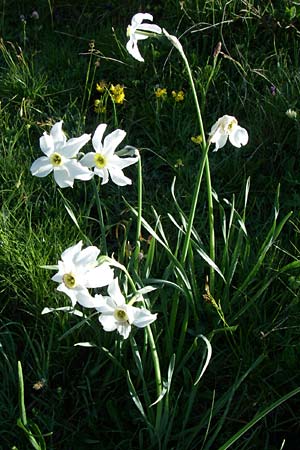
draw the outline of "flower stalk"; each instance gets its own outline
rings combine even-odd
[[[108,254],[107,252],[106,233],[104,222],[102,207],[99,192],[100,187],[100,183],[98,183],[98,187],[95,178],[93,178],[92,181],[93,182],[94,196],[98,213],[99,220],[100,224],[101,236],[100,242],[101,240],[101,252],[106,255]]]
[[[206,142],[205,131],[200,106],[190,66],[182,46],[176,37],[170,35],[164,28],[163,32],[173,45],[179,52],[184,62],[187,72],[194,99],[197,115],[200,131],[202,138],[202,156],[193,194],[192,202],[188,220],[187,228],[181,257],[181,264],[185,262],[188,252],[190,241],[196,210],[202,179],[204,168],[205,166],[208,201],[208,209],[210,240],[209,238],[210,246],[210,257],[214,262],[215,256],[215,240],[214,225],[213,202],[211,181],[208,155],[209,143]],[[214,271],[213,267],[210,267],[210,286],[212,293],[214,289]]]
[[[142,168],[141,157],[139,157],[138,164],[138,178],[137,182],[138,202],[137,215],[136,234],[136,238],[134,254],[134,267],[135,271],[137,271],[139,262],[140,246],[141,231],[142,217],[142,198],[143,192],[142,187],[143,189],[142,182]]]

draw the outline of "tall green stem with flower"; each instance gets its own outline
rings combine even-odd
[[[181,261],[184,265],[188,252],[196,210],[204,168],[205,166],[207,184],[208,206],[209,227],[210,233],[210,257],[213,262],[215,259],[215,242],[214,223],[213,202],[211,180],[208,156],[209,143],[207,143],[200,105],[197,94],[193,77],[190,66],[182,46],[176,37],[170,35],[163,29],[164,33],[173,45],[178,51],[184,62],[187,72],[194,99],[200,131],[202,138],[202,156],[193,194],[192,200],[185,237],[181,258]],[[213,293],[214,281],[214,268],[210,266],[210,286]]]

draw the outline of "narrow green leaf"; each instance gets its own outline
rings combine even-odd
[[[196,250],[203,259],[218,273],[223,280],[225,282],[226,282],[225,278],[218,266],[212,260],[206,253],[203,249],[198,246],[197,246]]]
[[[64,206],[70,217],[73,222],[80,232],[80,227],[76,218],[73,212],[70,207],[65,204],[64,205]]]
[[[130,394],[133,401],[143,417],[147,422],[147,417],[145,413],[144,409],[140,400],[133,384],[131,380],[130,374],[128,370],[127,371],[127,380]]]
[[[207,353],[205,362],[201,371],[199,375],[194,383],[194,386],[196,386],[202,377],[206,370],[209,364],[212,354],[212,347],[209,340],[203,335],[201,334],[197,336],[199,337],[203,340],[206,345]]]
[[[226,450],[248,431],[250,429],[258,422],[262,419],[268,414],[276,408],[286,401],[299,393],[300,393],[300,386],[289,393],[283,396],[260,412],[246,425],[228,440],[225,444],[221,446],[218,450]]]

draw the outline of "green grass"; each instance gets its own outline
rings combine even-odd
[[[299,146],[300,88],[299,67],[300,11],[296,1],[166,1],[163,6],[118,2],[47,2],[40,5],[39,19],[33,19],[31,2],[4,2],[0,11],[0,162],[0,379],[0,448],[69,450],[75,448],[196,450],[246,449],[293,449],[299,433],[299,297],[300,175],[297,154]],[[100,245],[102,237],[93,184],[76,180],[73,189],[59,189],[51,174],[45,178],[32,177],[29,170],[33,161],[40,156],[39,137],[60,119],[68,138],[92,132],[104,119],[110,132],[119,127],[127,131],[124,143],[138,147],[143,161],[140,186],[136,165],[124,170],[134,183],[124,188],[109,183],[99,188],[109,254],[126,267],[136,288],[151,285],[157,288],[146,296],[147,307],[159,317],[151,326],[152,334],[135,328],[129,340],[122,341],[117,333],[105,333],[92,310],[83,318],[60,312],[42,315],[43,308],[69,306],[68,298],[57,291],[51,272],[41,266],[57,264],[62,251],[82,239],[85,245]],[[206,280],[211,271],[207,184],[203,177],[186,258],[182,254],[194,189],[202,154],[201,147],[190,139],[200,133],[190,84],[179,54],[166,39],[149,39],[138,45],[146,62],[138,63],[126,51],[126,27],[139,8],[154,15],[154,22],[179,38],[190,64],[207,134],[218,118],[225,114],[234,115],[250,135],[248,146],[238,149],[229,144],[215,153],[208,151],[213,193],[217,269],[213,288]],[[98,81],[125,86],[125,103],[116,105],[108,96],[105,115],[94,113],[94,100],[100,97],[95,88]],[[153,406],[159,392],[154,342],[162,378],[164,397]],[[121,269],[114,269],[126,291],[132,292],[130,280]],[[212,360],[200,378],[209,349],[202,335],[212,343]],[[167,99],[156,99],[154,92],[156,87],[167,88]],[[141,185],[143,190],[141,238],[138,226]],[[184,101],[176,103],[170,92],[184,90]],[[213,51],[219,41],[223,44],[214,69]],[[290,107],[299,114],[294,120],[285,115]],[[92,342],[91,349],[73,345],[79,342]],[[26,23],[18,18],[23,13]]]

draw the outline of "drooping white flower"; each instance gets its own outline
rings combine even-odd
[[[286,111],[286,113],[287,117],[291,119],[296,119],[297,117],[297,112],[294,110],[290,108]]]
[[[152,33],[161,34],[162,31],[160,27],[154,24],[142,23],[145,20],[153,21],[153,16],[148,13],[137,13],[132,17],[131,24],[127,28],[127,37],[130,39],[127,43],[126,47],[129,53],[136,59],[141,62],[144,62],[144,58],[142,57],[138,48],[137,40],[146,40]]]
[[[107,135],[102,144],[102,138],[107,126],[106,124],[100,124],[93,135],[92,142],[95,152],[89,152],[80,161],[82,165],[90,168],[94,168],[94,173],[102,178],[102,184],[108,183],[109,175],[114,183],[120,186],[124,186],[133,183],[129,178],[125,176],[122,169],[131,165],[137,162],[140,156],[125,158],[121,158],[114,152],[117,147],[126,136],[126,132],[120,129],[118,129]]]
[[[228,138],[232,145],[239,148],[247,144],[248,142],[248,134],[247,130],[239,126],[236,118],[228,115],[224,115],[213,125],[209,134],[209,143],[214,143],[216,148],[212,151],[216,151],[221,148],[225,146]]]
[[[69,187],[73,187],[74,179],[87,180],[91,179],[93,177],[93,173],[81,165],[75,158],[79,151],[91,138],[91,134],[84,134],[77,138],[72,138],[67,141],[66,137],[62,130],[62,121],[61,121],[54,124],[50,131],[50,136],[45,131],[40,140],[40,147],[42,151],[46,156],[43,156],[34,161],[30,169],[32,175],[39,177],[44,177],[53,171],[56,183],[62,188]]]
[[[67,249],[62,253],[60,262],[58,260],[58,272],[52,278],[53,281],[60,283],[57,290],[63,292],[69,296],[72,302],[73,308],[77,302],[81,305],[89,308],[95,306],[94,299],[89,293],[88,288],[96,288],[106,286],[113,280],[114,273],[108,263],[103,263],[98,266],[97,258],[100,252],[98,248],[94,246],[89,246],[82,251],[82,241]]]
[[[132,325],[141,328],[145,327],[157,319],[157,314],[153,314],[144,307],[138,308],[126,303],[125,299],[121,292],[117,277],[108,285],[108,292],[109,296],[96,295],[95,298],[96,308],[100,313],[99,320],[105,331],[112,331],[117,330],[122,335],[124,339],[127,339],[131,331]]]

